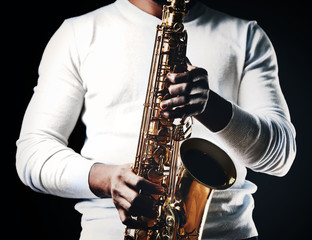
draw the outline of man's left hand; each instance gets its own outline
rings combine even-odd
[[[161,110],[161,115],[166,118],[185,118],[185,117],[198,115],[204,111],[208,101],[210,88],[209,90],[208,75],[205,69],[196,67],[189,64],[187,64],[187,72],[179,73],[169,73],[167,76],[167,80],[170,83],[168,89],[170,96],[168,99],[164,100],[160,103]]]

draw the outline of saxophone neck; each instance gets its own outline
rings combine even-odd
[[[187,12],[186,3],[189,1],[181,0],[168,0],[169,3],[170,1],[170,5],[164,5],[163,7],[162,20],[162,26],[172,28],[176,30],[182,31],[183,30],[183,26],[184,16]]]
[[[178,9],[184,11],[186,10],[186,4],[190,1],[188,0],[166,0],[172,4],[170,4],[172,8]]]

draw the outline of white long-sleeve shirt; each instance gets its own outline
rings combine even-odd
[[[83,214],[81,240],[114,239],[122,239],[124,227],[120,221],[111,199],[99,199],[89,190],[88,177],[91,166],[96,162],[111,164],[133,163],[136,149],[154,41],[156,26],[161,20],[140,10],[126,0],[117,0],[116,2],[87,14],[66,20],[51,39],[44,52],[40,66],[38,83],[26,112],[17,146],[17,171],[22,181],[36,191],[64,197],[83,199],[75,208]],[[203,235],[203,239],[241,239],[257,235],[257,231],[252,219],[252,213],[254,205],[252,195],[256,190],[256,185],[246,180],[246,168],[261,172],[279,176],[285,175],[291,166],[296,153],[295,130],[291,123],[287,106],[279,85],[277,61],[273,48],[267,36],[255,21],[247,21],[235,18],[210,9],[198,2],[185,18],[185,25],[188,35],[187,55],[193,65],[204,68],[208,71],[210,88],[224,98],[231,102],[233,107],[232,117],[228,125],[222,130],[216,133],[211,132],[195,119],[192,136],[207,139],[222,147],[232,158],[237,170],[237,181],[229,190],[215,192],[210,208]],[[86,130],[87,137],[80,154],[67,147],[67,142],[81,111]]]

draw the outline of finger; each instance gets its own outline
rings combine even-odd
[[[203,104],[199,103],[198,104],[186,105],[182,107],[178,107],[173,110],[163,111],[161,112],[161,116],[165,118],[185,118],[191,116],[197,115],[201,113],[203,109]]]
[[[171,108],[182,106],[189,103],[190,99],[190,95],[181,95],[183,96],[178,96],[165,100],[161,102],[160,107],[163,109],[161,110],[173,109]]]
[[[208,75],[208,73],[205,69],[196,67],[189,65],[188,70],[187,72],[179,73],[168,73],[166,78],[169,82],[174,84],[190,82],[195,82],[202,78],[204,78],[206,79]]]
[[[141,177],[137,175],[132,171],[129,168],[129,171],[125,172],[123,176],[122,175],[123,180],[127,186],[133,189],[138,190],[137,187],[138,182],[142,180],[142,177]]]
[[[153,197],[140,194],[134,201],[130,208],[130,213],[135,216],[144,216],[152,219],[157,217],[157,212],[156,201]]]
[[[153,183],[142,177],[138,176],[131,171],[124,174],[123,179],[126,185],[131,188],[135,190],[137,192],[143,191],[148,193],[151,194],[161,194],[164,192],[164,188],[158,184],[154,183]]]
[[[174,96],[190,94],[194,94],[198,93],[202,91],[207,91],[209,88],[208,81],[207,77],[202,77],[197,79],[195,80],[197,81],[184,83],[174,84],[170,85],[168,88],[169,93],[171,97]]]
[[[167,77],[166,79],[171,83],[175,84],[179,83],[188,82],[188,72],[185,72],[181,73],[169,73],[168,72]]]
[[[189,76],[189,81],[194,82],[198,81],[199,80],[205,78],[203,79],[207,79],[208,73],[205,69],[201,68],[198,68],[196,67],[192,69],[187,72]]]
[[[161,185],[154,183],[142,177],[140,177],[140,178],[136,185],[136,188],[140,190],[146,194],[162,194],[165,190]]]
[[[128,188],[127,190],[121,190],[122,194],[118,195],[113,198],[114,203],[117,209],[122,208],[128,215],[135,216],[144,216],[150,218],[154,218],[157,216],[156,205],[156,201],[153,197],[141,194],[139,194],[133,190]]]
[[[124,171],[122,176],[119,177],[123,179],[121,180],[129,187],[133,189],[138,192],[141,190],[143,190],[151,194],[161,194],[163,193],[165,189],[160,185],[152,182],[142,177],[137,175],[132,171],[131,170],[130,166],[129,169],[126,171]]]
[[[147,227],[147,224],[144,222],[133,219],[130,214],[121,208],[117,210],[119,211],[118,212],[120,217],[121,222],[129,228],[134,229],[143,229]]]
[[[185,93],[190,92],[190,91],[192,88],[192,84],[188,82],[187,83],[171,84],[168,88],[168,89],[170,96],[184,95]]]
[[[139,196],[139,194],[134,190],[128,187],[124,187],[126,188],[120,190],[120,198],[116,200],[118,200],[118,205],[122,206],[121,207],[127,211],[131,211],[131,208],[133,204],[134,204],[136,200]]]
[[[127,213],[131,215],[130,213],[131,211],[131,203],[127,200],[125,198],[119,197],[114,199],[114,203],[117,209],[121,208]]]
[[[209,95],[209,91],[204,91],[201,89],[194,88],[191,92],[193,93],[191,94],[190,94],[178,96],[165,100],[161,102],[160,107],[164,110],[170,111],[170,110],[174,111],[176,107],[183,107],[186,105],[190,105],[196,107],[196,105],[198,105],[197,107],[206,105],[207,100]]]

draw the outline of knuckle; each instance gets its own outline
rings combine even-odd
[[[199,82],[200,86],[202,86],[203,89],[208,89],[209,87],[208,79],[207,78],[203,78],[200,82],[200,84]]]
[[[196,104],[194,108],[194,112],[195,114],[199,114],[203,112],[204,111],[204,107],[203,104],[199,103],[197,104]]]
[[[113,184],[115,185],[112,185],[111,190],[111,195],[114,196],[119,196],[120,194],[119,193],[119,189],[117,184]]]
[[[177,74],[175,73],[171,73],[167,74],[167,79],[172,83],[176,83],[177,79],[176,81],[177,78]]]
[[[146,182],[146,180],[142,177],[138,177],[136,185],[136,188],[139,190],[144,187],[144,186]]]
[[[185,104],[186,96],[182,95],[182,96],[175,97],[173,100],[174,104],[174,108],[175,107]]]
[[[170,108],[174,106],[174,102],[172,101],[175,101],[171,98],[172,99],[168,99],[167,102],[166,102],[168,107]]]
[[[119,171],[119,177],[122,177],[129,173],[129,166],[128,165],[124,166],[125,165],[121,166],[120,170]]]
[[[188,104],[190,101],[190,96],[188,95],[184,95],[183,98],[183,103],[181,104]]]
[[[175,100],[175,105],[177,106],[181,105],[185,103],[185,96],[178,96],[180,97],[176,97]]]
[[[207,91],[208,92],[204,92],[202,96],[202,97],[206,102],[208,100],[209,96],[209,92]]]
[[[189,82],[184,84],[184,90],[183,88],[184,92],[185,93],[189,93],[191,90],[193,86],[194,85]]]
[[[208,73],[205,69],[201,68],[196,68],[190,71],[189,72],[189,77],[191,80],[192,81],[197,81],[204,78],[205,79],[207,79]]]
[[[121,181],[123,179],[124,175],[124,170],[125,169],[121,168],[116,172],[115,177],[115,179],[119,181]]]
[[[196,74],[204,76],[208,76],[208,72],[203,68],[197,68],[192,71],[196,72]]]
[[[171,85],[168,87],[168,91],[170,95],[175,95],[177,91],[176,86],[177,85]]]
[[[139,194],[137,193],[135,194],[134,195],[129,201],[130,205],[130,209],[133,208],[133,205],[134,207],[137,202],[139,198]]]
[[[172,103],[174,103],[171,105],[176,106],[179,104],[181,97],[176,97],[172,99]]]
[[[121,207],[120,206],[119,203],[116,198],[113,197],[112,199],[114,204],[116,207],[117,208]]]

